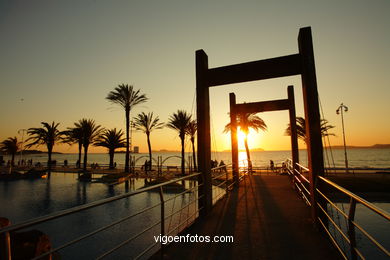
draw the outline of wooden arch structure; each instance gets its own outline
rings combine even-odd
[[[209,68],[207,54],[202,50],[196,51],[196,90],[198,137],[198,164],[199,170],[204,175],[198,180],[203,184],[200,193],[199,207],[202,209],[200,214],[207,214],[212,206],[212,190],[210,166],[211,156],[210,115],[209,88],[214,86],[289,76],[297,75],[301,75],[306,126],[309,176],[311,197],[312,213],[313,219],[317,219],[316,204],[316,191],[315,193],[317,175],[322,175],[324,171],[322,143],[320,127],[320,118],[314,58],[311,29],[310,27],[300,28],[298,39],[298,43],[299,53],[291,55],[215,68]]]
[[[267,101],[248,103],[236,104],[236,97],[234,93],[230,93],[229,97],[230,101],[230,110],[231,142],[233,177],[237,186],[239,182],[239,163],[238,152],[237,129],[237,115],[247,113],[252,113],[285,110],[289,110],[289,115],[291,134],[291,139],[292,161],[294,166],[299,162],[298,143],[296,123],[295,101],[294,94],[294,90],[293,86],[288,86],[287,90],[288,98],[286,99]]]

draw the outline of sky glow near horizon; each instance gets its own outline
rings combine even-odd
[[[134,108],[131,113],[132,117],[141,112],[154,112],[163,122],[167,122],[170,115],[181,108],[195,114],[195,51],[203,48],[208,55],[210,68],[298,53],[297,38],[300,27],[312,26],[318,88],[324,116],[336,128],[332,131],[336,136],[330,138],[332,145],[342,145],[341,119],[336,110],[342,101],[350,109],[345,115],[346,140],[349,145],[371,145],[379,143],[390,143],[390,121],[389,117],[390,79],[387,74],[390,67],[389,1],[160,1],[0,1],[0,85],[1,89],[0,104],[0,141],[15,135],[21,140],[17,130],[40,126],[40,122],[60,122],[60,129],[64,130],[82,118],[91,118],[106,128],[126,129],[123,110],[104,99],[120,83],[130,84],[148,96],[149,101]],[[235,91],[238,103],[262,101],[287,98],[287,85],[294,85],[297,116],[303,116],[303,106],[300,76],[214,87],[210,89],[212,140],[213,150],[230,150],[230,134],[223,134],[224,127],[229,121],[229,93]],[[269,150],[290,150],[290,140],[284,133],[288,120],[288,111],[258,113],[268,126],[268,130],[257,134],[251,133],[249,147]],[[177,132],[165,128],[151,133],[153,150],[165,149],[180,150],[180,142]],[[133,132],[134,145],[140,146],[142,153],[147,151],[145,134]],[[53,150],[63,152],[77,152],[77,146],[58,145]],[[105,152],[103,148],[90,148],[90,152]]]

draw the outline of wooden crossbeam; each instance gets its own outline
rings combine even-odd
[[[278,77],[291,76],[301,74],[301,58],[299,53],[291,55],[268,59],[244,63],[209,69],[207,72],[207,78],[208,86],[215,86],[229,84],[259,80],[274,78]]]
[[[236,104],[234,109],[236,113],[246,113],[265,112],[269,111],[288,110],[290,107],[290,101],[287,99],[283,99],[281,100],[277,100],[267,101],[248,103]]]

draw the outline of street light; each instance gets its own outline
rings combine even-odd
[[[24,149],[24,133],[27,132],[27,129],[20,129],[19,131],[18,129],[18,134],[22,134],[22,142],[21,140],[22,144],[22,147],[20,153],[20,163],[22,163],[22,153]]]
[[[348,173],[348,163],[347,154],[346,145],[345,134],[344,125],[343,112],[347,112],[348,111],[348,107],[346,107],[342,102],[341,105],[337,108],[336,113],[336,114],[340,114],[341,113],[342,124],[343,136],[344,147],[345,161],[346,172]]]

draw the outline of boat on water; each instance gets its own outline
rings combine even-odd
[[[45,178],[43,177],[47,176],[47,170],[45,169],[37,169],[33,168],[25,172],[19,171],[11,171],[11,173],[7,173],[3,172],[0,174],[0,181],[9,181],[23,179],[36,179]]]
[[[169,193],[182,193],[186,191],[188,191],[187,190],[184,185],[176,182],[172,183],[170,183],[163,186],[162,187],[164,192]],[[149,182],[146,178],[145,181],[145,185],[141,188],[145,188],[160,184],[170,181],[169,179],[162,177],[160,177]],[[157,189],[153,190],[151,191],[160,191]]]

